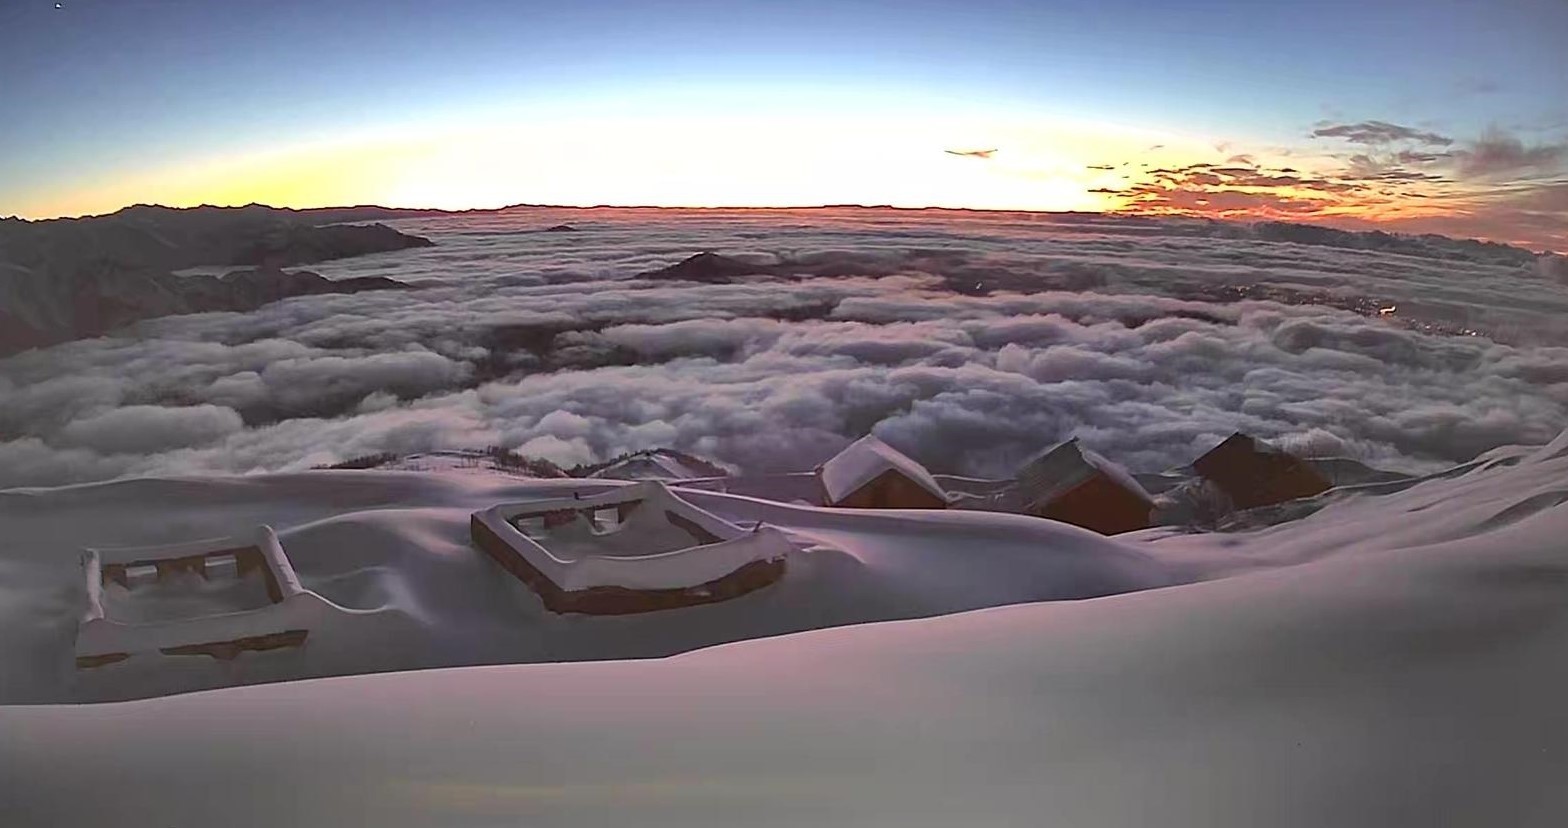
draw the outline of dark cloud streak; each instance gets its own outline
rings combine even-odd
[[[1409,142],[1433,146],[1449,146],[1455,142],[1452,138],[1438,133],[1378,120],[1369,120],[1356,123],[1330,125],[1317,128],[1312,133],[1312,137],[1339,138],[1350,143],[1377,146],[1400,142]]]

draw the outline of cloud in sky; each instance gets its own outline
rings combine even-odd
[[[1561,170],[1568,159],[1568,141],[1554,144],[1527,145],[1516,136],[1495,128],[1490,130],[1464,149],[1455,153],[1459,173],[1469,177],[1486,178],[1535,173],[1552,173]]]
[[[1367,120],[1362,122],[1321,126],[1313,131],[1313,137],[1339,138],[1351,143],[1377,146],[1398,142],[1412,142],[1418,144],[1434,146],[1448,146],[1455,142],[1453,138],[1433,132],[1377,120]]]
[[[393,297],[364,294],[284,301],[249,314],[205,314],[143,322],[130,335],[77,342],[0,360],[0,486],[59,483],[138,473],[295,469],[363,454],[503,444],[565,463],[602,459],[630,449],[672,446],[752,469],[805,469],[871,429],[942,471],[1003,475],[1030,452],[1070,434],[1140,470],[1185,463],[1236,428],[1280,439],[1318,441],[1375,462],[1421,467],[1462,459],[1498,444],[1549,439],[1568,425],[1568,303],[1556,260],[1432,258],[1231,238],[1182,219],[894,216],[886,213],[690,215],[676,220],[630,210],[432,220],[411,230],[435,235],[438,248],[327,265],[329,276],[375,272],[429,283],[425,290]],[[797,263],[819,275],[798,281],[713,285],[635,281],[627,277],[683,258],[696,248]],[[1402,318],[1478,328],[1496,338],[1431,335],[1320,304],[1244,298],[1236,285],[1272,286],[1315,301],[1352,294],[1400,305]],[[564,221],[581,229],[576,235],[518,232]],[[958,295],[952,284],[989,285],[990,295]]]
[[[1550,197],[1568,166],[1568,140],[1530,144],[1494,126],[1472,140],[1460,141],[1447,136],[1381,120],[1320,126],[1312,136],[1343,139],[1339,149],[1293,156],[1289,166],[1259,159],[1283,159],[1291,152],[1289,147],[1154,168],[1134,174],[1118,186],[1097,185],[1094,191],[1113,198],[1118,209],[1144,213],[1239,219],[1288,219],[1352,228],[1380,227],[1392,231],[1432,232],[1520,244],[1539,250],[1568,251],[1568,211]]]
[[[1125,207],[1142,212],[1211,216],[1221,218],[1312,218],[1338,205],[1355,203],[1368,189],[1364,184],[1342,178],[1306,175],[1298,172],[1228,162],[1224,165],[1205,163],[1151,170],[1140,180],[1118,191],[1125,199]]]

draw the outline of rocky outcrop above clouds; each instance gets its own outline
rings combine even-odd
[[[692,256],[676,264],[638,274],[636,278],[656,281],[665,280],[683,281],[712,284],[726,284],[746,276],[775,275],[781,271],[781,266],[749,262],[725,256],[709,251],[705,251]]]

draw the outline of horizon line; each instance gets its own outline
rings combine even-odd
[[[1296,221],[1268,218],[1243,218],[1115,211],[1056,210],[928,206],[913,207],[882,204],[839,203],[778,206],[732,205],[682,206],[642,204],[621,205],[604,203],[589,205],[538,204],[521,202],[492,208],[479,207],[469,208],[403,207],[372,203],[302,207],[277,206],[256,201],[240,205],[201,204],[179,207],[155,203],[136,202],[108,212],[38,218],[29,218],[18,215],[0,215],[0,221],[17,221],[31,224],[59,221],[77,221],[111,217],[126,211],[141,208],[185,211],[206,209],[235,210],[255,208],[294,213],[361,210],[379,210],[424,215],[458,215],[493,214],[525,209],[550,210],[759,211],[789,211],[845,209],[914,212],[948,212],[1037,216],[1071,216],[1153,220],[1170,219],[1233,225],[1278,224],[1329,229],[1354,234],[1380,233],[1385,235],[1412,238],[1432,237],[1514,248],[1537,255],[1566,256],[1568,251],[1529,248],[1518,244],[1474,237],[1461,237],[1429,232],[1422,233],[1376,228],[1348,229],[1324,222]]]

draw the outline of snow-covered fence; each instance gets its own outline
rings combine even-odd
[[[499,505],[472,515],[471,528],[475,544],[534,590],[552,611],[616,614],[654,610],[725,600],[764,586],[783,576],[785,558],[794,546],[776,529],[745,530],[684,501],[659,482],[647,482],[588,497],[563,498]]]
[[[326,603],[303,588],[272,528],[262,525],[248,538],[225,537],[161,546],[85,549],[81,558],[88,602],[79,624],[75,649],[77,668],[98,667],[123,661],[139,653],[170,655],[202,654],[228,660],[243,651],[267,650],[302,645],[309,631],[309,623]],[[260,579],[260,592],[247,588],[246,580],[253,576]]]

